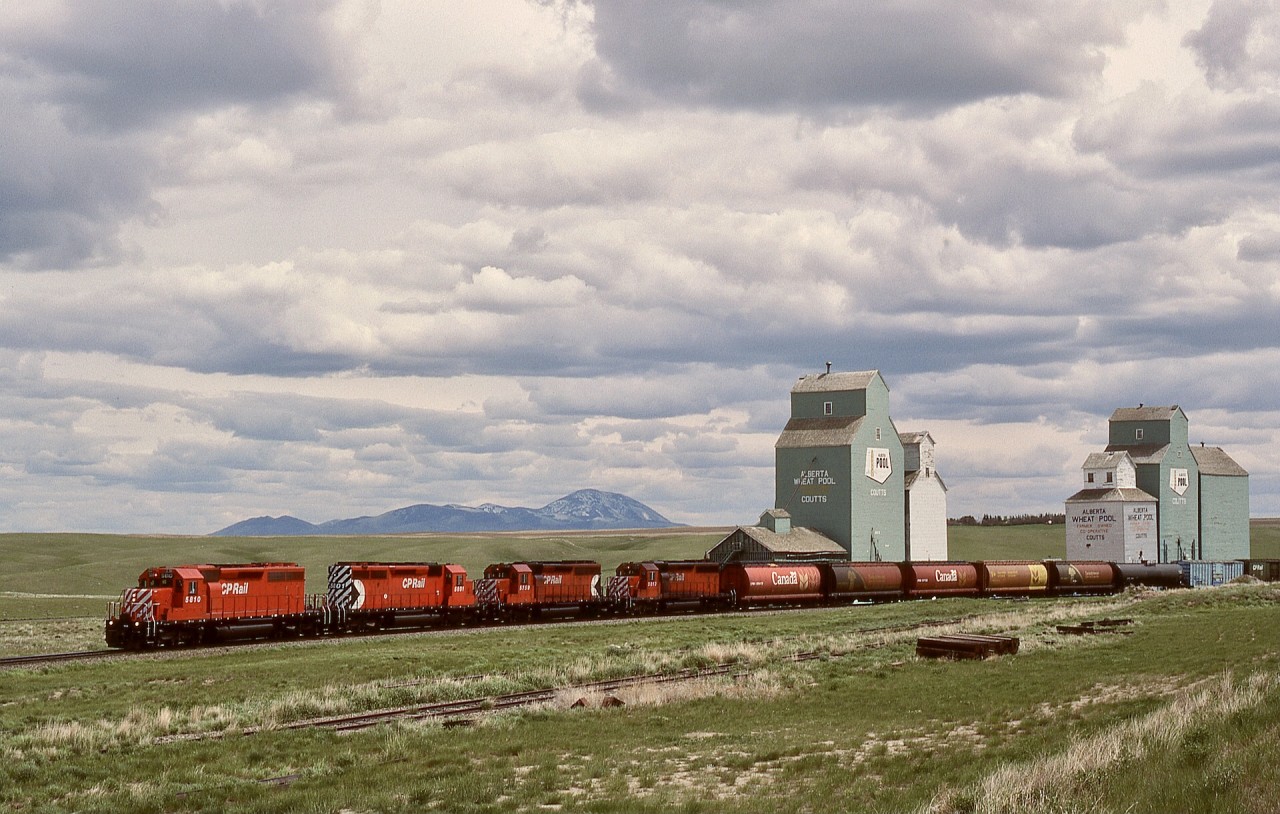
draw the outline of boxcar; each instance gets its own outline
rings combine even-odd
[[[1237,560],[1231,561],[1180,561],[1177,564],[1181,570],[1183,582],[1190,587],[1203,587],[1220,586],[1240,577],[1244,572],[1244,562]]]
[[[1244,565],[1244,574],[1248,575],[1266,582],[1280,582],[1280,560],[1252,559],[1247,559],[1242,561]]]

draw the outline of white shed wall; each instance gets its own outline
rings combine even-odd
[[[913,561],[936,560],[948,560],[946,492],[938,477],[921,477],[916,479],[907,493],[910,557]]]

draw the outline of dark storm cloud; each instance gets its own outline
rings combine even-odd
[[[926,109],[943,108],[988,97],[1028,93],[1049,96],[1071,95],[1081,82],[1102,68],[1101,48],[1121,41],[1123,17],[1105,2],[1056,7],[1052,15],[998,1],[956,4],[765,0],[742,2],[635,3],[630,0],[594,0],[596,48],[603,64],[584,74],[583,96],[604,102],[638,92],[682,104],[748,108],[822,108],[869,105]]]
[[[117,238],[119,223],[132,217],[151,218],[159,210],[152,197],[152,185],[161,173],[159,145],[167,127],[179,117],[235,105],[263,108],[298,98],[341,96],[340,52],[323,19],[330,2],[306,2],[261,5],[249,2],[154,0],[121,3],[110,0],[74,0],[63,15],[33,16],[27,24],[0,27],[0,104],[6,112],[0,132],[0,261],[35,270],[118,261],[128,249]]]
[[[1148,86],[1081,118],[1073,132],[1073,144],[1084,153],[1099,153],[1132,178],[1145,182],[1166,181],[1182,184],[1193,180],[1225,192],[1233,190],[1232,198],[1245,198],[1260,193],[1269,193],[1280,174],[1280,101],[1273,94],[1166,97],[1158,90]],[[1182,199],[1175,196],[1162,207],[1152,200],[1153,211],[1179,206]]]
[[[116,237],[116,224],[122,218],[150,209],[148,178],[152,171],[153,150],[136,137],[101,138],[67,131],[54,111],[27,98],[19,88],[0,77],[0,106],[7,114],[0,118],[0,241],[0,262],[10,261],[23,268],[49,268],[70,265],[86,259],[103,263],[118,258],[123,250]]]
[[[331,2],[270,3],[156,0],[122,3],[111,0],[76,0],[60,25],[17,35],[5,47],[42,75],[53,90],[45,100],[65,107],[77,124],[115,129],[144,126],[161,117],[234,104],[263,104],[298,93],[330,93],[337,83],[333,49],[320,18]]]

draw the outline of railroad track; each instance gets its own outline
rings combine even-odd
[[[94,660],[106,657],[120,655],[122,651],[108,650],[96,650],[46,654],[41,654],[0,658],[0,668],[31,666],[61,662]]]
[[[446,726],[462,724],[482,715],[549,702],[564,694],[613,693],[630,687],[683,682],[729,675],[740,675],[749,672],[749,668],[738,662],[726,662],[703,668],[682,670],[674,673],[653,673],[486,697],[440,702],[295,722],[274,728],[287,730],[308,729],[326,729],[339,732],[353,732],[395,721],[442,720]],[[783,661],[804,662],[823,657],[824,653],[813,651],[790,655]],[[245,730],[244,734],[255,734],[264,729]]]
[[[111,656],[122,657],[212,650],[216,647],[264,647],[290,641],[311,642],[327,641],[372,636],[432,632],[428,630],[405,630],[383,633],[328,637],[324,639],[276,640],[268,642],[257,642],[229,643],[211,646],[190,648],[166,648],[143,651],[120,650],[116,649],[30,655],[0,658],[0,669],[15,667],[25,667],[73,661],[89,661]],[[959,617],[950,619],[932,620],[866,629],[860,632],[870,633],[881,632],[893,632],[953,624],[962,621]],[[625,619],[607,620],[576,620],[585,623],[623,624],[630,620]],[[450,629],[454,631],[492,629],[488,627]],[[410,681],[391,686],[409,686],[423,682]],[[523,627],[527,625],[508,625],[509,628]],[[546,623],[532,623],[528,626]]]

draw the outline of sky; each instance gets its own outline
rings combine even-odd
[[[625,493],[682,524],[747,525],[773,504],[774,444],[789,415],[789,391],[799,376],[823,370],[880,370],[899,431],[930,431],[952,516],[1056,512],[1081,485],[1084,456],[1106,446],[1107,419],[1118,406],[1179,404],[1189,417],[1191,441],[1222,447],[1250,473],[1252,515],[1280,516],[1280,10],[1275,0],[1019,3],[904,0],[293,0],[5,0],[0,38],[0,530],[204,534],[249,517],[288,514],[317,523],[428,502],[539,507],[580,487]]]

